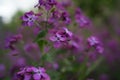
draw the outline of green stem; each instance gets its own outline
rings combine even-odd
[[[100,65],[99,64],[103,61],[103,57],[100,57],[98,60],[93,63],[93,65],[89,66],[91,67],[87,69],[86,76],[87,76],[94,70],[95,70],[96,67]]]

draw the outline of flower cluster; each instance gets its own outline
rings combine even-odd
[[[70,5],[74,7],[75,7],[74,5],[63,3],[58,2],[60,1],[52,0],[39,0],[37,5],[34,7],[37,8],[38,12],[34,13],[34,11],[30,11],[25,13],[21,18],[24,27],[25,26],[29,26],[30,30],[31,29],[35,31],[37,36],[34,36],[35,40],[31,39],[33,41],[29,41],[28,44],[23,47],[25,53],[28,53],[31,58],[34,58],[39,61],[40,59],[41,63],[40,65],[44,66],[45,65],[44,60],[50,61],[50,62],[54,63],[54,62],[58,64],[53,66],[57,69],[59,64],[55,58],[57,57],[61,58],[59,57],[61,56],[55,55],[53,59],[53,54],[57,52],[53,52],[54,50],[53,48],[59,52],[59,48],[60,50],[62,49],[66,50],[66,55],[67,55],[67,51],[70,53],[74,51],[79,54],[69,54],[71,56],[67,56],[68,59],[66,63],[69,64],[68,67],[73,61],[73,63],[81,57],[86,57],[86,54],[89,53],[88,47],[86,47],[85,43],[88,42],[88,43],[90,47],[94,47],[99,53],[103,53],[103,48],[101,45],[101,43],[96,37],[92,36],[88,37],[87,41],[86,39],[84,36],[86,34],[82,34],[76,26],[79,26],[79,28],[88,26],[89,27],[91,23],[89,19],[85,16],[79,8],[76,8],[72,13],[67,10],[66,11],[66,6]],[[50,78],[46,72],[44,68],[40,67],[36,68],[37,67],[26,67],[20,70],[17,74],[17,80],[50,80]],[[19,41],[22,37],[22,35],[15,35],[14,37],[10,38],[7,45],[10,49],[15,50],[15,48],[14,44]],[[38,46],[40,47],[40,54],[30,54],[33,53],[37,53],[38,49],[39,49]],[[94,54],[88,54],[87,57],[89,57],[89,56],[93,58],[95,57]],[[66,57],[64,56],[62,55],[62,59]],[[31,37],[33,36],[27,32],[30,36]],[[48,49],[44,49],[46,48],[46,45]],[[71,65],[72,67],[75,65]],[[49,54],[46,53],[48,52]],[[36,44],[37,42],[37,46]]]
[[[90,25],[90,21],[82,12],[79,8],[77,8],[75,14],[76,23],[81,27],[89,26]]]
[[[62,48],[64,44],[64,46],[67,45],[68,45],[69,41],[71,41],[73,34],[72,36],[72,32],[71,32],[66,28],[64,28],[60,30],[54,30],[51,32],[52,34],[50,37],[50,39],[53,43],[54,41],[54,46],[57,47],[61,47],[62,45]]]
[[[38,68],[34,67],[26,67],[22,69],[20,69],[22,70],[17,73],[17,78],[20,80],[50,80],[50,78],[47,74],[45,69],[41,67]]]

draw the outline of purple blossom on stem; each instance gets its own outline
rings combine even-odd
[[[98,39],[96,37],[92,36],[88,38],[88,42],[90,46],[94,46],[99,44],[100,43]]]
[[[53,67],[56,71],[59,67],[58,63],[54,63],[53,66]]]
[[[82,50],[83,48],[83,46],[81,44],[81,40],[78,36],[74,35],[73,36],[72,38],[69,42],[69,48],[72,49]]]
[[[84,15],[83,14],[79,8],[78,7],[75,13],[75,18],[77,25],[78,23],[80,27],[83,27],[91,25],[90,24],[90,20]]]
[[[71,40],[73,35],[72,32],[71,32],[66,28],[61,28],[63,29],[53,31],[52,34],[49,39],[53,42],[54,42],[54,47],[60,47],[64,45],[68,45],[70,40]]]
[[[51,42],[52,41],[54,43],[54,47],[57,48],[63,47],[69,49],[77,49],[82,50],[82,44],[80,47],[80,43],[81,41],[77,36],[73,35],[73,33],[66,28],[64,27],[61,29],[56,29],[51,31],[50,34],[51,34],[49,38]]]
[[[41,17],[41,14],[36,14],[32,11],[28,12],[26,12],[21,18],[24,26],[33,26],[35,21],[37,20],[40,15]]]
[[[97,46],[96,49],[99,53],[103,53],[104,49],[102,46]]]
[[[89,46],[94,47],[95,47],[95,48],[99,53],[103,53],[103,49],[104,51],[103,47],[102,47],[100,42],[96,37],[92,36],[87,39]]]

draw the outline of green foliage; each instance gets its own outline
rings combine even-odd
[[[102,16],[106,15],[104,14],[104,10],[108,9],[113,11],[113,10],[117,8],[117,4],[119,4],[119,0],[76,0],[76,2],[82,9],[83,10],[90,16],[93,18],[97,16]]]
[[[39,46],[41,51],[43,52],[45,44],[46,46],[48,42],[47,41],[43,39],[46,35],[47,31],[46,30],[42,30],[42,32],[41,30],[34,41],[35,42],[37,42]]]
[[[41,30],[34,41],[37,42],[46,36],[47,31],[46,30],[42,30],[42,32]]]
[[[43,52],[45,44],[46,45],[47,45],[47,41],[45,40],[38,40],[37,42],[39,46],[41,51]]]

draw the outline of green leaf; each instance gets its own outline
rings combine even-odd
[[[54,12],[56,8],[54,6],[50,11],[50,12]]]
[[[41,51],[45,50],[44,49],[44,47],[48,42],[46,40],[38,40],[37,42],[39,46]]]
[[[42,30],[42,32],[41,30],[34,41],[35,42],[36,42],[40,39],[46,36],[47,31],[46,30]]]

